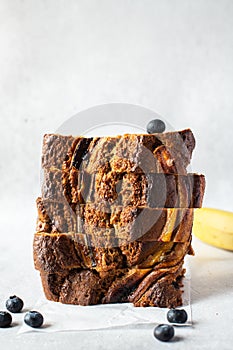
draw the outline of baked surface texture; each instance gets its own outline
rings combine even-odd
[[[129,302],[137,306],[150,306],[174,308],[182,305],[183,279],[185,272],[183,265],[185,256],[194,254],[191,244],[194,208],[201,208],[205,189],[205,175],[186,172],[195,146],[195,140],[190,128],[181,131],[156,134],[127,134],[114,137],[96,137],[92,138],[67,136],[55,134],[46,134],[43,139],[42,154],[42,163],[43,179],[41,189],[41,195],[36,201],[38,215],[33,244],[34,267],[39,271],[45,295],[50,300],[68,304],[86,305]]]

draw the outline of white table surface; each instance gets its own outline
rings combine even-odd
[[[232,31],[233,2],[228,0],[187,1],[153,0],[145,1],[93,0],[86,1],[78,0],[61,1],[0,0],[0,101],[1,141],[0,146],[1,162],[0,201],[0,310],[4,309],[5,300],[12,294],[17,294],[25,300],[25,310],[31,309],[43,294],[38,273],[33,269],[32,242],[36,215],[34,198],[21,198],[22,194],[35,193],[39,180],[39,163],[43,133],[53,132],[69,117],[86,108],[104,103],[123,102],[145,106],[166,117],[176,130],[189,127],[193,130],[197,141],[192,163],[192,168],[205,174],[207,179],[207,188],[205,196],[205,205],[233,211],[232,196],[232,144],[233,109],[232,98],[233,82],[232,78],[233,60]],[[26,349],[119,349],[233,349],[233,322],[233,253],[211,247],[194,239],[195,257],[190,258],[192,273],[192,297],[193,327],[175,329],[179,338],[176,342],[165,344],[158,342],[152,335],[153,326],[140,327],[136,329],[44,334],[37,333],[17,335],[24,314],[14,315],[15,325],[9,329],[0,329],[0,348],[9,350]],[[224,135],[221,139],[221,148],[218,135]]]
[[[133,326],[127,329],[116,329],[96,331],[61,332],[44,334],[38,333],[17,334],[23,319],[23,313],[13,315],[14,322],[12,327],[5,329],[0,329],[0,339],[1,349],[13,350],[22,349],[26,350],[49,349],[116,349],[177,349],[232,349],[233,337],[233,268],[233,253],[215,248],[207,245],[194,238],[193,243],[196,255],[189,258],[192,273],[191,290],[193,327],[176,327],[176,336],[175,341],[168,343],[161,343],[153,337],[153,325]],[[25,303],[24,311],[32,309],[37,301],[43,294],[38,273],[33,269],[32,248],[32,241],[36,216],[35,205],[32,200],[23,199],[13,202],[0,202],[1,215],[0,220],[0,230],[1,234],[0,247],[0,275],[1,279],[0,296],[0,310],[5,310],[5,301],[9,295],[15,294],[21,296]]]

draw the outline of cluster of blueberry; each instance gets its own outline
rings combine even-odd
[[[12,317],[10,313],[8,312],[14,313],[18,313],[22,310],[24,305],[23,300],[18,297],[14,295],[15,296],[10,296],[8,300],[6,302],[6,308],[9,312],[4,311],[0,311],[0,326],[1,328],[5,328],[10,326],[12,322]],[[33,328],[37,328],[42,326],[44,320],[42,315],[39,312],[35,311],[30,311],[25,314],[24,321],[27,325],[33,327]]]
[[[175,332],[173,326],[168,324],[161,324],[157,326],[156,326],[154,330],[154,335],[158,340],[166,342],[170,340],[174,337]],[[183,324],[187,321],[188,317],[186,311],[183,309],[172,309],[168,311],[167,315],[167,319],[170,323],[179,324]]]

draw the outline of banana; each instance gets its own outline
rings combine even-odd
[[[201,208],[199,209],[195,209],[194,213],[194,217],[193,230],[194,235],[203,241],[214,246],[228,250],[233,250],[233,213],[221,210],[209,208]]]

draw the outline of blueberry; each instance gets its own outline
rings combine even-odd
[[[184,309],[172,309],[168,311],[167,316],[167,320],[172,323],[175,323],[182,324],[186,322],[188,318],[187,313]]]
[[[160,133],[164,132],[166,127],[164,122],[162,120],[158,119],[153,119],[155,120],[151,120],[147,125],[147,131],[149,134],[156,133]]]
[[[21,299],[18,297],[14,295],[15,296],[10,296],[8,300],[6,302],[6,306],[7,310],[13,313],[17,313],[21,311],[23,307],[24,303],[23,303],[22,299]]]
[[[12,317],[10,313],[4,311],[0,311],[0,326],[1,328],[8,327],[9,327],[12,321]]]
[[[173,338],[175,332],[174,331],[174,327],[170,325],[165,324],[161,324],[156,327],[155,327],[154,331],[154,335],[158,340],[166,342]]]
[[[36,328],[40,327],[43,323],[44,320],[42,314],[36,311],[31,311],[27,312],[24,318],[24,322],[29,326],[35,328]]]

